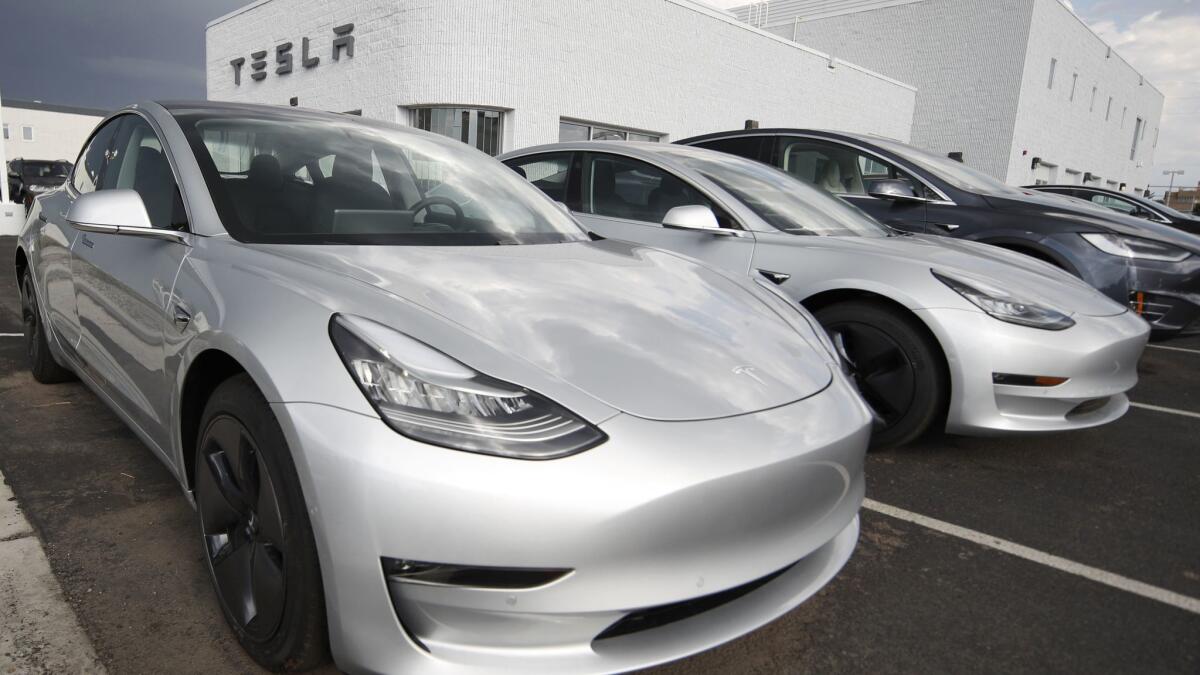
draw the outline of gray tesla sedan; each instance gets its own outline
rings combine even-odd
[[[682,252],[740,275],[769,280],[790,298],[808,307],[831,333],[863,393],[885,425],[874,440],[880,446],[903,444],[942,420],[948,432],[968,434],[1060,431],[1101,425],[1119,418],[1129,408],[1125,394],[1137,381],[1136,367],[1150,332],[1146,321],[1076,278],[1046,263],[992,246],[967,241],[895,232],[839,199],[765,164],[703,148],[649,143],[584,142],[549,145],[508,153],[501,160],[569,209],[593,233]]]
[[[64,189],[38,197],[16,251],[30,362],[36,380],[49,383],[77,376],[114,410],[173,472],[198,509],[198,537],[222,611],[243,647],[265,668],[301,670],[322,662],[330,649],[339,668],[352,672],[608,672],[634,669],[691,654],[753,630],[807,599],[834,576],[855,548],[871,414],[812,318],[746,278],[730,276],[679,255],[624,242],[594,240],[549,199],[493,159],[451,139],[391,125],[293,109],[201,103],[143,103],[102,121],[88,141]]]

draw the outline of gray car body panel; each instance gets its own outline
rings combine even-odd
[[[974,435],[1065,430],[1101,425],[1121,417],[1129,406],[1124,394],[1137,383],[1136,366],[1149,335],[1149,326],[1136,315],[1080,280],[1047,263],[990,245],[927,235],[872,238],[860,237],[799,236],[780,232],[708,178],[680,160],[690,153],[729,156],[701,148],[643,143],[603,141],[549,144],[501,155],[503,161],[555,152],[589,152],[623,155],[658,166],[687,183],[733,215],[743,229],[737,236],[667,229],[657,224],[577,213],[575,217],[598,234],[668,248],[734,271],[755,276],[762,270],[789,275],[780,288],[799,303],[811,302],[825,293],[850,291],[870,294],[908,308],[931,331],[945,355],[952,384],[946,431]],[[1004,323],[989,316],[933,276],[931,269],[973,276],[1073,315],[1077,325],[1064,331],[1053,332]],[[992,385],[992,373],[1043,374],[1072,378],[1067,384],[1043,389]],[[1099,410],[1086,415],[1068,415],[1079,403],[1108,396],[1112,399]]]
[[[33,273],[53,353],[116,411],[190,489],[180,421],[181,393],[195,363],[214,351],[233,359],[254,379],[273,409],[289,443],[310,512],[325,586],[332,649],[339,667],[350,672],[614,672],[652,665],[711,647],[770,621],[821,589],[848,559],[857,536],[870,413],[808,322],[744,276],[719,272],[678,255],[621,242],[478,248],[389,250],[351,247],[242,244],[225,233],[196,164],[168,109],[149,103],[121,111],[153,120],[185,199],[192,232],[175,241],[88,232],[87,261],[76,260],[83,236],[64,220],[75,194],[69,187],[39,199],[18,241]],[[536,391],[600,427],[610,439],[592,450],[561,460],[530,462],[459,452],[414,441],[387,428],[360,391],[328,338],[329,321],[338,312],[378,320],[486,374]],[[479,588],[388,587],[380,556],[469,564],[568,567],[571,576],[544,588],[504,593]],[[717,593],[783,571],[770,582],[733,602],[674,624],[594,645],[595,633],[633,610]],[[78,317],[91,316],[87,329],[101,350],[86,349]]]

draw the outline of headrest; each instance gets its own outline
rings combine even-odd
[[[275,156],[264,154],[253,156],[247,175],[250,184],[260,188],[272,189],[280,187],[283,181],[281,165]]]

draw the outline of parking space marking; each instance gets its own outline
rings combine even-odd
[[[20,337],[24,337],[23,333],[0,333],[0,337],[14,337],[12,338]]]
[[[1148,348],[1171,351],[1185,353],[1197,354],[1200,355],[1200,349],[1195,349],[1157,345],[1147,345]]]
[[[1200,600],[1141,582],[1097,568],[1079,563],[993,536],[868,499],[864,499],[863,508],[996,550],[1099,583],[1188,611],[1200,615]]]
[[[1200,419],[1200,413],[1153,405],[1131,402],[1130,405],[1132,407],[1159,412],[1195,418]]]

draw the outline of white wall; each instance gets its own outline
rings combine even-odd
[[[1058,180],[1068,183],[1066,171],[1091,172],[1103,180],[1091,184],[1102,185],[1126,183],[1127,190],[1144,189],[1152,178],[1153,155],[1162,113],[1163,95],[1105,44],[1083,22],[1055,0],[1035,0],[1014,136],[1014,148],[1007,176],[1011,183],[1031,183],[1036,178],[1030,159],[1035,156],[1058,165]],[[1135,159],[1129,160],[1136,121],[1140,115],[1146,122]],[[1057,59],[1054,88],[1048,88],[1051,58]],[[1069,100],[1074,76],[1078,75],[1074,100]],[[1113,99],[1110,119],[1105,120],[1109,96]],[[1092,87],[1097,89],[1095,107],[1091,108]]]
[[[5,106],[0,114],[9,130],[9,137],[5,144],[5,153],[8,160],[16,158],[54,160],[64,159],[71,162],[75,161],[84,141],[102,118],[97,116],[45,111]],[[22,130],[24,126],[33,126],[33,141],[23,141]]]
[[[772,20],[780,22],[772,30],[918,86],[912,144],[938,153],[963,152],[966,164],[1002,179],[1007,175],[1032,0],[926,0],[900,4],[868,3],[856,11],[822,19],[796,22],[778,6],[772,12]]]
[[[1149,83],[1138,87],[1139,75],[1115,54],[1106,59],[1107,46],[1057,0],[908,0],[904,1],[789,0],[770,3],[770,30],[918,86],[912,144],[940,153],[963,151],[967,164],[1013,184],[1030,183],[1049,170],[1065,183],[1068,169],[1098,174],[1132,188],[1145,186],[1163,98]],[[1140,113],[1149,125],[1139,156],[1144,168],[1128,161],[1134,121]],[[1036,175],[1031,167],[1034,156],[1059,166]],[[1109,95],[1114,96],[1113,122],[1104,124],[1103,108]],[[1051,57],[1058,59],[1054,90],[1047,89]],[[1088,113],[1092,85],[1098,87],[1096,112]],[[1069,100],[1072,74],[1080,74],[1074,102]],[[1121,108],[1130,107],[1125,128],[1120,127]]]
[[[558,119],[565,117],[665,134],[672,140],[695,134],[741,127],[746,119],[757,119],[765,126],[807,126],[875,133],[907,141],[916,97],[914,88],[843,62],[831,70],[827,56],[742,24],[725,14],[686,0],[417,0],[265,0],[212,23],[207,30],[208,98],[283,104],[296,95],[301,106],[338,111],[361,109],[366,116],[408,123],[403,106],[438,104],[489,105],[513,110],[505,119],[505,150],[558,140]],[[234,86],[229,60],[291,40],[298,47],[303,36],[312,38],[311,51],[323,59],[317,68],[275,76],[253,83],[244,69],[241,86]],[[332,62],[329,57],[333,25],[354,22],[355,58]]]

